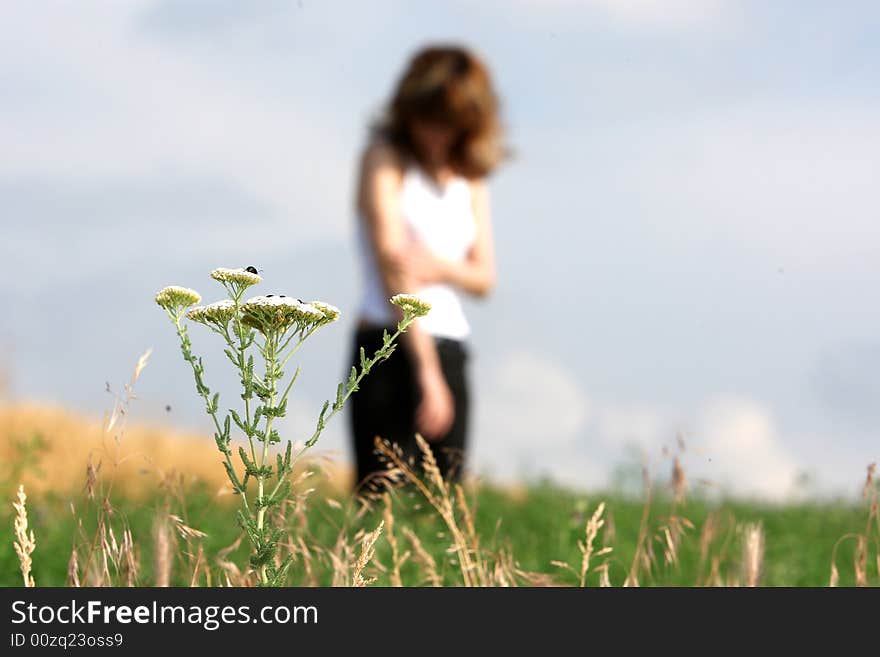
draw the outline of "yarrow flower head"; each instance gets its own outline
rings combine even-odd
[[[301,328],[320,322],[324,319],[324,314],[317,308],[310,304],[303,303],[293,298],[285,296],[266,295],[249,298],[242,306],[242,322],[266,334],[271,332],[284,331],[293,326]]]
[[[155,297],[156,303],[173,315],[179,316],[183,310],[197,303],[201,300],[201,296],[195,291],[191,289],[179,286],[167,286],[158,292]]]
[[[311,303],[298,302],[298,310],[300,314],[300,321],[305,324],[322,323],[326,322],[326,315],[317,307]]]
[[[309,305],[315,308],[323,314],[323,323],[331,323],[338,320],[341,314],[338,308],[322,301],[312,301]]]
[[[194,306],[186,312],[185,316],[190,320],[197,322],[204,323],[206,319],[205,316],[205,306]]]
[[[209,304],[206,306],[198,306],[189,310],[186,315],[190,320],[202,323],[211,323],[221,326],[225,326],[235,315],[235,305],[232,300],[226,299]]]
[[[241,290],[243,290],[262,281],[262,277],[257,274],[242,268],[217,268],[212,271],[210,275],[215,280],[224,284],[228,284]]]
[[[390,302],[403,310],[417,317],[425,316],[431,310],[431,305],[416,295],[400,293],[391,297]]]

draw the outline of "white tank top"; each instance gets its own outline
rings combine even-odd
[[[476,233],[476,224],[473,212],[470,185],[463,177],[454,177],[441,188],[418,166],[409,166],[404,173],[400,194],[400,211],[409,236],[420,239],[428,249],[443,259],[458,261],[463,260],[474,242]],[[451,285],[436,282],[408,292],[417,294],[430,303],[433,309],[427,315],[418,319],[420,327],[433,336],[462,340],[470,334],[470,326],[464,314],[458,294]],[[357,224],[357,237],[362,266],[364,285],[360,310],[361,316],[378,325],[391,326],[396,325],[396,317],[385,290],[369,239],[368,229],[363,218],[359,217]]]

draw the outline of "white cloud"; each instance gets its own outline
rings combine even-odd
[[[568,443],[585,426],[589,412],[589,401],[576,380],[562,366],[533,353],[522,351],[515,351],[509,355],[495,373],[492,387],[493,397],[487,401],[492,407],[491,411],[496,421],[495,428],[517,444],[540,445],[556,445]]]
[[[628,448],[639,447],[654,478],[666,478],[668,463],[663,455],[664,447],[675,451],[677,437],[682,437],[686,446],[682,458],[691,481],[706,480],[716,489],[774,499],[790,495],[801,465],[787,449],[777,430],[770,410],[758,401],[743,397],[721,396],[707,398],[690,412],[676,411],[647,404],[621,404],[592,400],[573,374],[563,366],[528,351],[515,351],[490,375],[477,400],[477,422],[473,433],[476,469],[505,480],[551,472],[555,480],[583,489],[596,489],[608,485],[611,470],[627,458]]]
[[[603,406],[597,410],[597,432],[606,446],[617,449],[624,445],[631,443],[658,445],[669,438],[669,422],[658,409],[649,407],[636,405],[622,406]]]
[[[573,375],[561,365],[531,352],[518,350],[509,354],[500,365],[477,390],[475,402],[475,462],[478,468],[489,469],[493,475],[512,476],[542,473],[541,467],[559,464],[561,455],[571,452],[576,446],[575,441],[586,425],[590,414],[590,401]]]
[[[696,432],[696,440],[708,462],[703,466],[708,478],[737,493],[748,494],[757,493],[769,498],[780,498],[790,494],[800,467],[793,455],[783,446],[770,412],[754,400],[730,397],[720,397],[708,401],[701,411]]]
[[[478,388],[475,407],[476,415],[472,433],[475,469],[501,481],[550,473],[556,481],[582,489],[600,489],[609,484],[612,469],[626,460],[632,447],[638,448],[656,481],[667,477],[669,464],[663,448],[675,453],[679,436],[685,444],[682,460],[691,482],[706,481],[712,489],[779,500],[795,492],[794,483],[804,466],[787,447],[776,426],[772,411],[760,401],[744,396],[712,395],[690,408],[671,408],[649,403],[622,403],[600,400],[588,394],[575,375],[562,364],[522,349],[511,352]]]
[[[597,431],[611,458],[620,460],[625,446],[639,446],[654,474],[665,476],[665,465],[662,455],[664,447],[675,453],[677,438],[681,436],[685,447],[681,457],[691,481],[704,480],[711,484],[712,488],[744,495],[759,495],[766,498],[777,499],[793,493],[793,486],[802,465],[787,448],[775,425],[771,411],[755,399],[722,395],[709,398],[700,403],[694,411],[679,417],[665,410],[649,406],[618,406],[613,404],[597,409]]]

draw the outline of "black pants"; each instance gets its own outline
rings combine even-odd
[[[416,379],[411,354],[397,339],[395,350],[387,360],[377,363],[360,384],[359,390],[348,401],[350,427],[356,461],[356,486],[367,485],[371,474],[387,470],[384,462],[376,452],[374,440],[377,435],[397,446],[405,457],[417,465],[421,463],[421,454],[415,441],[415,411],[421,399],[421,392]],[[463,341],[434,337],[443,373],[454,399],[455,414],[453,423],[448,433],[439,440],[429,442],[444,478],[456,480],[460,477],[464,464],[469,412],[469,386],[466,366],[469,357],[467,345]],[[363,328],[355,330],[351,355],[351,365],[360,369],[360,347],[364,348],[367,357],[372,357],[382,345],[383,328]],[[389,334],[393,334],[397,327],[387,327]]]

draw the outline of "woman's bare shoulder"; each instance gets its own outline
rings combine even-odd
[[[480,177],[478,178],[472,178],[467,180],[471,194],[475,199],[484,198],[488,195],[488,185],[485,177]]]
[[[365,173],[391,169],[402,172],[405,165],[403,158],[396,148],[387,140],[380,137],[373,137],[365,147],[363,151],[361,161],[362,169]]]
[[[374,213],[367,210],[385,202],[395,194],[402,184],[404,167],[401,157],[393,146],[387,142],[379,139],[372,139],[364,149],[361,160],[357,196],[357,206],[361,214],[371,218]]]

